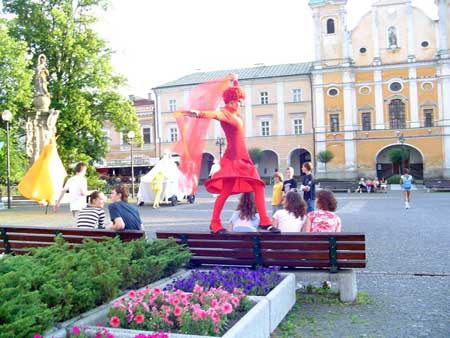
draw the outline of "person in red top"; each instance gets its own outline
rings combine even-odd
[[[245,136],[243,120],[239,113],[239,102],[245,98],[245,94],[235,79],[232,85],[224,91],[222,96],[225,106],[220,112],[202,112],[191,110],[189,114],[195,114],[198,118],[215,119],[219,121],[227,139],[227,146],[220,163],[220,170],[213,175],[209,180],[205,181],[205,186],[208,192],[215,194],[219,194],[215,202],[212,216],[210,229],[214,233],[225,233],[226,231],[221,222],[220,217],[221,212],[227,199],[231,195],[246,192],[254,192],[255,196],[256,207],[260,217],[260,223],[259,227],[274,232],[279,232],[278,229],[272,226],[271,221],[266,211],[264,192],[265,183],[260,178],[256,168],[250,157],[245,144]]]

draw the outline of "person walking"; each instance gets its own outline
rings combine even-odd
[[[310,162],[305,162],[302,166],[302,172],[305,174],[302,177],[302,182],[301,189],[303,192],[303,198],[307,205],[307,211],[308,213],[315,210],[315,203],[316,193],[315,182],[312,173],[312,166]]]
[[[283,178],[282,174],[278,172],[274,174],[273,178],[274,182],[272,194],[272,216],[278,210],[283,209],[283,203],[282,205],[283,195],[282,191],[283,185]]]
[[[54,208],[54,212],[56,212],[60,206],[60,202],[67,191],[70,195],[70,209],[72,213],[73,217],[76,217],[79,211],[87,205],[86,201],[86,197],[88,194],[87,185],[87,181],[85,176],[87,169],[87,163],[81,162],[75,166],[75,170],[76,174],[68,179],[63,188],[61,192],[59,197],[55,203]]]
[[[77,227],[84,227],[96,229],[104,229],[105,227],[104,223],[105,217],[104,207],[105,197],[103,193],[98,191],[94,191],[88,196],[89,204],[79,212],[77,219]]]
[[[409,209],[410,207],[411,192],[412,186],[413,178],[409,173],[409,169],[405,168],[403,172],[403,174],[400,179],[400,184],[402,188],[405,206],[405,209]]]
[[[128,187],[122,184],[115,186],[111,192],[111,199],[112,203],[108,207],[112,223],[110,224],[108,228],[114,230],[143,230],[143,223],[140,217],[137,207],[128,203]]]

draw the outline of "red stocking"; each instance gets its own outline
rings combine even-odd
[[[252,182],[252,187],[254,191],[255,197],[256,207],[258,212],[260,216],[260,226],[266,227],[272,224],[271,220],[268,216],[266,211],[265,200],[265,195],[264,186],[255,182]]]
[[[223,189],[219,196],[217,197],[214,205],[212,217],[211,222],[211,231],[215,233],[224,228],[220,220],[220,218],[221,212],[227,199],[230,195],[232,191],[232,188],[234,184],[234,179],[229,179],[231,180],[225,180],[223,183]]]

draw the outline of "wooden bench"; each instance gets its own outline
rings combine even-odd
[[[430,192],[431,190],[436,191],[450,191],[450,180],[439,179],[437,180],[428,180],[424,182],[424,185],[427,190],[427,192]]]
[[[325,190],[329,190],[335,192],[345,192],[350,193],[358,188],[358,184],[356,182],[344,181],[324,181],[320,182],[320,188]]]
[[[0,253],[17,254],[24,254],[29,252],[30,248],[39,247],[43,247],[51,245],[55,243],[55,236],[60,234],[66,242],[73,246],[81,244],[83,240],[88,238],[98,242],[110,238],[117,236],[123,241],[126,242],[144,237],[146,232],[142,231],[131,230],[123,231],[115,231],[99,229],[57,227],[27,226],[10,226],[0,225]]]
[[[183,233],[167,232],[156,232],[157,239],[175,238],[179,244],[184,244],[189,247],[192,254],[189,267],[234,266],[252,267],[263,266],[278,266],[283,270],[287,269],[296,273],[298,282],[303,282],[304,273],[308,272],[308,280],[329,280],[337,282],[339,287],[341,300],[346,301],[352,301],[357,297],[356,276],[353,268],[364,268],[366,264],[365,241],[365,234],[361,233],[293,233],[273,234],[264,232],[250,233],[232,233],[221,235],[187,232]]]

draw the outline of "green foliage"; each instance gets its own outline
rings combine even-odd
[[[248,150],[250,158],[252,159],[253,163],[258,164],[260,161],[263,155],[263,151],[261,149],[257,148],[251,148]]]
[[[80,246],[71,250],[61,238],[57,238],[56,244],[45,248],[34,249],[32,256],[8,256],[0,261],[0,338],[32,336],[34,332],[43,332],[57,322],[69,319],[106,302],[118,296],[124,289],[141,287],[170,274],[190,259],[190,253],[176,244],[173,240],[148,243],[143,240],[123,243],[117,238],[98,243],[88,239]]]
[[[125,79],[114,72],[111,63],[112,51],[93,29],[97,19],[94,14],[107,9],[108,1],[104,0],[57,0],[3,0],[4,12],[13,16],[9,23],[12,36],[25,42],[33,59],[33,68],[39,54],[43,53],[47,56],[49,73],[49,90],[52,96],[52,107],[61,111],[57,126],[59,153],[66,166],[88,157],[90,164],[102,158],[107,150],[105,136],[102,130],[104,121],[110,120],[117,130],[133,130],[138,136],[136,141],[140,142],[139,126],[134,108],[128,98],[119,94],[118,89],[125,84]]]
[[[400,184],[400,182],[401,176],[399,175],[394,175],[390,176],[387,180],[387,184]]]
[[[323,150],[325,151],[320,151],[317,155],[317,160],[322,163],[326,164],[331,161],[334,157],[334,154],[329,150]]]
[[[0,19],[0,115],[4,110],[9,110],[13,113],[13,118],[10,124],[11,128],[10,133],[10,149],[11,179],[12,183],[18,182],[23,175],[26,162],[23,146],[19,140],[23,133],[19,126],[22,118],[31,105],[31,86],[32,72],[28,69],[29,63],[26,56],[27,52],[26,44],[13,39],[10,35],[4,20]],[[0,184],[6,184],[6,124],[0,117]]]
[[[317,155],[317,159],[320,163],[324,163],[325,167],[325,172],[327,169],[327,163],[331,161],[334,157],[334,154],[329,150],[323,150],[325,151],[320,151]]]
[[[397,148],[397,147],[388,151],[388,156],[390,160],[393,164],[399,164],[403,163],[404,160],[406,160],[406,155],[407,153],[401,147]]]

